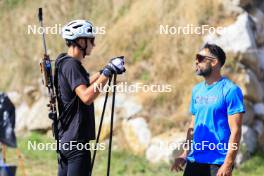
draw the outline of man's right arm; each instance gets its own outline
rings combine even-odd
[[[194,123],[195,116],[193,114],[191,120],[189,127],[187,131],[186,144],[188,145],[186,150],[186,147],[182,147],[185,149],[181,155],[175,159],[175,160],[171,168],[172,172],[174,169],[176,172],[181,171],[183,171],[183,168],[186,162],[186,157],[187,159],[188,154],[190,151],[191,143],[193,139],[193,135]]]
[[[193,114],[191,120],[189,127],[187,131],[186,144],[187,142],[188,146],[187,148],[189,149],[191,147],[191,143],[193,139],[193,135],[194,121],[195,116]],[[186,158],[187,156],[190,151],[191,150],[184,150],[182,154],[180,156],[184,157]]]
[[[81,84],[79,85],[74,89],[77,95],[82,101],[84,103],[88,105],[90,105],[98,96],[100,94],[101,88],[103,88],[107,82],[109,78],[110,77],[114,74],[122,74],[125,72],[124,61],[124,57],[122,56],[123,57],[118,57],[111,59],[111,60],[103,70],[101,75],[96,79],[93,78],[91,85],[88,88],[85,84]]]
[[[98,87],[104,87],[106,83],[107,83],[109,78],[105,76],[102,74],[95,82],[88,87],[87,86],[83,84],[76,87],[75,90],[75,91],[77,95],[82,101],[84,103],[87,105],[89,105],[97,98],[100,93],[100,89],[96,88],[97,86],[94,85],[98,85]]]

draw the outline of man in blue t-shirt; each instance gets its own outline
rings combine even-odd
[[[184,171],[184,176],[229,176],[232,174],[232,170],[238,149],[241,136],[242,115],[245,111],[241,89],[235,84],[227,78],[221,75],[221,69],[225,62],[226,57],[224,51],[218,46],[214,44],[205,44],[205,45],[196,56],[196,74],[204,77],[205,81],[198,84],[193,88],[190,106],[190,111],[192,115],[192,119],[187,134],[187,146],[184,147],[184,151],[175,161],[172,167],[172,170],[179,171],[183,170],[183,166],[188,162]]]

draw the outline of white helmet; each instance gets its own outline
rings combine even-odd
[[[95,38],[95,30],[91,22],[90,22],[86,20],[75,20],[68,23],[68,24],[63,27],[62,32],[62,37],[67,40],[74,40],[78,38]]]

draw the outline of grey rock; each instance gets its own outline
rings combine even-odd
[[[138,118],[128,119],[130,120],[125,119],[123,120],[122,125],[122,132],[124,139],[124,143],[123,145],[127,146],[129,150],[133,153],[137,155],[142,155],[146,152],[145,151],[149,145],[152,137],[151,132],[145,119],[141,117],[136,117]]]
[[[246,100],[245,101],[244,103],[246,107],[246,112],[243,116],[243,124],[246,125],[252,125],[252,124],[254,121],[255,111],[254,113],[253,105],[252,103]]]
[[[157,136],[152,139],[150,144],[146,152],[146,159],[152,163],[157,163],[161,162],[170,163],[175,159],[175,157],[180,155],[182,151],[183,144],[185,141],[186,137],[186,133],[179,132],[175,129],[172,129],[172,130]]]
[[[263,101],[264,93],[262,87],[262,86],[257,78],[257,76],[249,69],[242,69],[235,75],[234,80],[240,87],[241,88],[245,98],[253,102],[254,103],[258,103]]]
[[[251,17],[254,22],[255,26],[255,34],[256,42],[258,46],[263,46],[264,42],[264,14],[260,9],[256,8],[254,9],[249,13]]]
[[[28,103],[23,102],[16,110],[16,120],[15,131],[17,132],[26,131],[27,129],[27,120],[29,116],[30,112],[30,109],[28,105],[26,104]]]
[[[240,147],[239,151],[237,155],[236,162],[235,162],[238,166],[240,165],[245,161],[250,158],[251,155],[256,151],[257,147],[257,133],[252,129],[248,126],[243,125],[242,128],[242,134],[241,138]]]
[[[253,128],[257,133],[258,147],[261,151],[264,151],[264,126],[263,121],[259,120],[256,120],[254,123]]]
[[[253,105],[255,106],[253,108],[255,112],[256,116],[264,121],[264,103],[258,103]]]
[[[142,110],[142,106],[140,101],[139,100],[135,95],[129,94],[117,93],[116,96],[115,108],[114,119],[114,128],[115,130],[116,126],[120,125],[123,119],[128,119],[132,116],[133,116]],[[104,119],[102,126],[102,130],[100,138],[101,140],[105,139],[109,136],[110,126],[111,108],[112,96],[108,96],[108,102],[106,107]],[[99,125],[101,119],[100,119],[103,108],[103,104],[104,102],[105,96],[99,96],[95,101],[95,111],[97,130]]]
[[[247,51],[256,49],[255,34],[254,36],[253,25],[254,25],[250,19],[248,13],[245,12],[238,16],[236,22],[226,27],[221,31],[219,31],[218,35],[216,34],[210,34],[206,36],[205,35],[204,41],[207,42],[211,43],[215,43],[220,46],[227,52],[239,53],[244,53]]]
[[[51,122],[52,122],[48,117],[48,109],[47,104],[49,101],[50,100],[46,97],[43,97],[34,103],[28,115],[27,122],[27,129],[31,131],[37,130],[38,131],[48,131],[50,128],[51,130]]]
[[[260,55],[258,51],[259,50],[251,50],[243,53],[239,53],[238,58],[239,61],[245,66],[253,71],[256,76],[257,76],[258,80],[263,79],[263,73],[261,67],[261,60]]]

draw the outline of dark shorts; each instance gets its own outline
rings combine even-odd
[[[187,164],[185,169],[184,174],[183,176],[216,176],[216,175],[218,171],[221,166],[221,165],[210,164],[206,164],[193,162],[187,161]]]
[[[58,176],[88,176],[90,175],[91,165],[91,154],[90,150],[82,149],[84,150],[79,150],[76,148],[71,149],[73,150],[60,150],[61,156],[59,161],[58,172]]]

